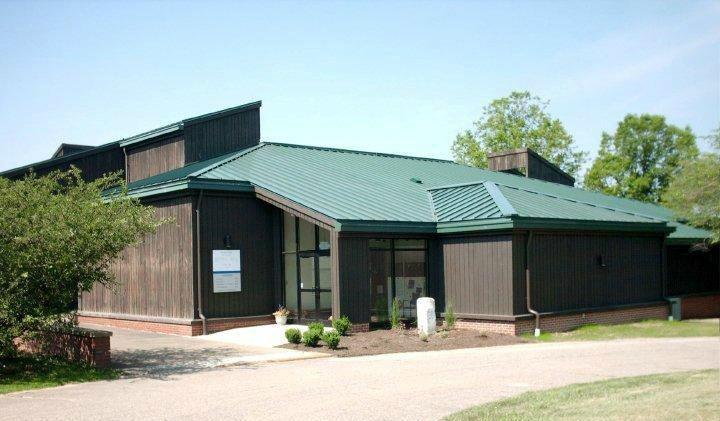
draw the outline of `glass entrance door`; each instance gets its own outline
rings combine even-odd
[[[332,313],[332,294],[330,272],[330,248],[328,231],[289,214],[285,212],[283,226],[283,269],[285,306],[292,312],[295,319],[301,323],[316,321],[326,322]]]
[[[306,251],[299,253],[301,271],[300,276],[300,304],[299,319],[302,321],[327,321],[332,313],[329,259],[329,251]]]

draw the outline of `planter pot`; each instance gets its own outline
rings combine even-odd
[[[287,316],[275,316],[275,318],[276,324],[281,325],[285,325],[287,322]]]

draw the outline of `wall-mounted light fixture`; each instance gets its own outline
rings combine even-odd
[[[231,249],[232,247],[232,239],[231,235],[227,234],[223,239],[223,243],[225,248],[227,249]]]
[[[603,257],[602,255],[598,255],[596,258],[597,264],[602,268],[606,268],[607,266],[604,262]]]

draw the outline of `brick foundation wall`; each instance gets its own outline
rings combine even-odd
[[[71,361],[82,362],[98,367],[109,367],[111,362],[111,355],[110,342],[111,332],[77,328],[71,333],[40,333],[27,338],[19,338],[15,340],[15,345],[19,351],[35,354],[59,356]]]
[[[362,323],[358,324],[352,324],[351,328],[349,329],[350,333],[357,333],[368,332],[370,331],[370,327],[369,323]]]
[[[121,318],[101,317],[82,315],[77,315],[78,323],[84,323],[138,330],[168,334],[173,334],[187,336],[197,336],[202,335],[202,320],[192,320],[185,324],[123,319]],[[207,333],[213,333],[234,328],[254,326],[274,323],[274,317],[270,315],[266,316],[230,318],[206,319]]]
[[[681,299],[681,315],[682,319],[699,318],[711,318],[720,317],[720,294],[713,295],[693,296],[686,296]]]
[[[625,308],[611,310],[591,311],[570,314],[546,315],[540,317],[540,331],[559,332],[570,330],[586,324],[616,324],[651,319],[666,319],[669,314],[669,307],[664,304],[649,306]],[[456,328],[472,329],[504,334],[515,335],[534,332],[535,324],[534,318],[525,318],[520,320],[510,321],[480,320],[474,319],[457,319]]]

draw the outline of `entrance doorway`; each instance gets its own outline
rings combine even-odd
[[[330,232],[311,223],[284,212],[283,219],[283,262],[284,296],[285,305],[292,313],[297,322],[304,323],[315,321],[327,322],[332,313],[332,294],[330,274]]]

